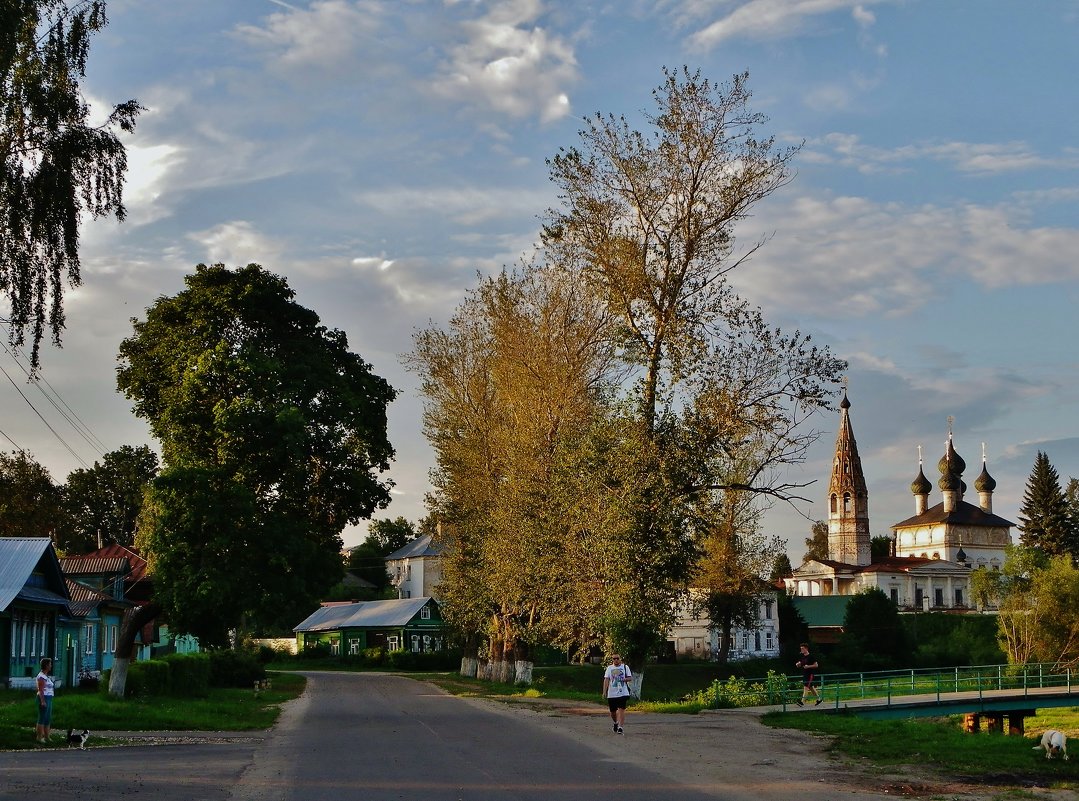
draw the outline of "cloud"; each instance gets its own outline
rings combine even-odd
[[[494,188],[467,185],[459,187],[395,187],[362,191],[355,194],[354,198],[358,203],[374,208],[391,217],[410,216],[421,212],[434,213],[461,225],[477,225],[499,219],[511,220],[534,219],[536,215],[555,201],[554,192],[510,187]]]
[[[947,163],[960,172],[987,175],[1042,168],[1073,169],[1079,168],[1079,154],[1067,149],[1057,156],[1046,156],[1036,153],[1026,142],[982,143],[960,142],[923,142],[890,149],[864,144],[858,135],[835,132],[806,141],[805,156],[815,163],[836,164],[853,168],[862,173],[901,172],[909,169],[911,164],[925,160]],[[823,94],[825,100],[830,99],[828,94]]]
[[[578,80],[578,71],[573,47],[567,40],[535,24],[543,11],[542,4],[536,0],[493,2],[485,15],[459,23],[457,30],[464,40],[450,48],[434,80],[433,91],[441,96],[482,108],[492,109],[511,118],[537,117],[547,123],[565,116],[571,111],[567,87]]]
[[[874,15],[868,10],[868,6],[895,0],[750,0],[736,4],[732,11],[709,23],[689,36],[689,45],[696,49],[709,50],[729,39],[772,40],[791,37],[803,33],[811,19],[849,9],[854,19],[863,30],[875,21]],[[683,20],[711,15],[713,3],[686,3],[681,10]]]
[[[280,262],[283,244],[259,232],[251,222],[240,220],[220,224],[206,230],[190,232],[187,238],[198,244],[204,250],[206,263],[223,263],[230,267],[243,266],[250,263],[259,263],[274,271],[272,265]]]
[[[745,295],[767,307],[805,315],[808,309],[824,318],[859,318],[873,315],[904,316],[941,297],[948,282],[968,278],[989,289],[1057,283],[1067,284],[1079,279],[1079,264],[1071,255],[1079,251],[1079,229],[1026,225],[1028,217],[1019,206],[912,206],[899,203],[878,203],[866,198],[801,196],[784,203],[772,202],[739,230],[740,242],[751,242],[779,231],[732,279]]]

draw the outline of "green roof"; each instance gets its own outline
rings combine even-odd
[[[809,627],[841,627],[844,622],[846,607],[852,596],[840,595],[829,595],[825,596],[796,596],[792,598],[793,604]]]

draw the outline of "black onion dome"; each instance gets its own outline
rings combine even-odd
[[[948,472],[954,472],[957,476],[961,476],[965,470],[966,464],[962,458],[955,450],[951,438],[949,438],[945,454],[938,463],[938,469],[942,475]]]
[[[965,563],[967,559],[967,555],[961,546],[956,555],[956,561],[960,563]]]
[[[840,406],[841,409],[849,409],[851,405],[847,396],[844,392],[844,396],[841,401]]]
[[[995,490],[996,486],[996,482],[988,472],[985,464],[983,462],[983,469],[975,481],[975,489],[980,492],[991,492]]]
[[[961,481],[956,473],[948,472],[944,472],[939,480],[938,485],[942,491],[954,491],[960,489]]]
[[[926,495],[932,490],[932,485],[928,479],[925,476],[923,471],[920,466],[916,479],[911,483],[911,491],[913,495]]]

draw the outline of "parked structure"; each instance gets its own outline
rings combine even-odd
[[[359,655],[364,649],[380,647],[388,651],[407,650],[414,652],[438,651],[444,649],[445,637],[438,602],[428,596],[406,599],[343,603],[326,603],[294,628],[299,652],[321,644],[327,645],[332,655]]]
[[[716,660],[720,651],[720,633],[711,626],[710,620],[701,603],[702,590],[691,590],[678,604],[676,622],[668,637],[669,647],[678,659],[701,659]],[[778,591],[763,589],[757,597],[757,619],[754,626],[734,627],[728,661],[738,661],[755,658],[767,658],[778,657],[780,651],[778,605]]]

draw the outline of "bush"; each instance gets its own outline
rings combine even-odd
[[[209,692],[211,669],[211,661],[207,654],[201,653],[194,654],[171,654],[164,657],[160,661],[169,667],[169,694],[180,697],[205,697]]]
[[[209,652],[209,685],[215,687],[247,688],[252,686],[255,681],[260,681],[266,678],[265,665],[259,660],[259,656],[255,651],[222,649]]]
[[[448,649],[443,651],[415,652],[402,650],[387,652],[386,657],[386,665],[392,669],[399,670],[431,671],[455,669],[459,667],[462,653],[460,649]]]

